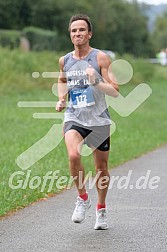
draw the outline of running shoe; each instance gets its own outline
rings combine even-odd
[[[106,210],[105,208],[100,208],[102,209],[96,210],[96,222],[94,228],[96,230],[104,230],[108,229],[107,219],[107,215]]]
[[[74,204],[76,204],[72,217],[72,221],[76,223],[80,223],[84,221],[85,219],[85,215],[87,210],[90,208],[91,204],[91,200],[89,198],[85,201],[81,198],[78,195],[77,199],[77,202]]]

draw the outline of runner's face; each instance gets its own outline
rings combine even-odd
[[[92,35],[92,34],[93,33],[88,31],[88,26],[86,22],[87,21],[82,20],[78,20],[73,22],[72,23],[70,29],[70,35],[72,43],[77,46],[87,44]]]

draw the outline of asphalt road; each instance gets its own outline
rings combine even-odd
[[[110,187],[108,194],[107,201],[109,229],[104,231],[95,231],[93,228],[95,221],[95,208],[97,196],[95,188],[89,190],[92,201],[92,207],[88,210],[86,221],[82,224],[74,224],[71,220],[71,216],[73,211],[76,198],[76,191],[74,187],[71,189],[45,201],[41,201],[29,207],[25,208],[10,216],[5,218],[0,221],[0,252],[62,252],[66,251],[73,252],[95,252],[99,251],[108,252],[131,252],[135,251],[150,252],[167,252],[167,144],[160,148],[141,157],[126,163],[118,167],[111,172],[112,179],[115,178],[115,182]]]

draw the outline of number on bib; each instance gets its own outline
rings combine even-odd
[[[77,89],[72,89],[70,92],[71,102],[72,100],[73,106],[74,108],[78,108],[94,105],[95,103],[94,97],[93,96],[92,89],[89,87],[84,89],[82,88]]]

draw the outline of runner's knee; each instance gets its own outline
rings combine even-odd
[[[107,161],[101,161],[100,163],[99,161],[97,165],[96,163],[96,172],[99,172],[104,173],[108,172],[108,166]]]
[[[71,152],[69,155],[69,159],[70,163],[75,164],[81,163],[80,162],[80,156],[78,152]]]

